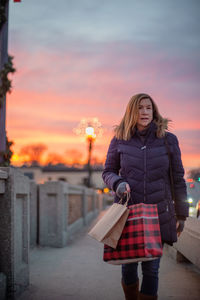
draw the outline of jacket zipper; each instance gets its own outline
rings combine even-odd
[[[140,148],[142,149],[140,150],[144,150],[144,202],[146,202],[146,146],[144,146]]]

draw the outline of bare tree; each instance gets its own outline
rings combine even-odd
[[[33,144],[27,145],[21,148],[19,155],[20,156],[22,156],[22,160],[25,162],[34,163],[39,163],[41,162],[41,158],[43,154],[47,149],[47,146],[45,144],[39,143],[37,144]]]
[[[96,166],[102,166],[104,163],[103,159],[98,158],[100,157],[94,156],[91,158],[91,165]]]
[[[47,156],[47,158],[45,162],[47,163],[45,164],[54,164],[52,165],[59,164],[65,164],[65,162],[64,155],[61,155],[57,153],[49,153]]]
[[[66,151],[65,152],[64,157],[66,164],[71,165],[81,165],[82,163],[83,153],[80,151],[76,149],[70,149]]]

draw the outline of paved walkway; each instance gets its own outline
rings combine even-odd
[[[76,234],[70,241],[67,247],[63,248],[36,248],[31,250],[30,261],[30,287],[17,299],[22,300],[114,300],[123,300],[124,298],[120,284],[120,266],[112,266],[102,261],[103,245],[97,242],[87,235],[88,228],[84,228],[81,233]],[[178,264],[165,253],[161,261],[159,292],[159,300],[200,300],[200,272],[190,264],[183,263]]]

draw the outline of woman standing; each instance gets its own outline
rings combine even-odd
[[[102,176],[104,181],[108,187],[116,192],[115,203],[129,191],[131,195],[128,205],[140,203],[157,204],[160,226],[162,242],[172,245],[183,230],[185,220],[188,215],[188,207],[186,189],[186,185],[183,177],[184,173],[178,141],[175,135],[166,131],[168,127],[168,119],[163,118],[159,112],[157,106],[151,97],[146,94],[137,94],[131,98],[127,106],[126,111],[120,123],[115,129],[115,135],[111,141],[108,151],[104,170]],[[141,286],[141,290],[139,293],[139,282],[137,270],[138,263],[122,264],[122,286],[127,300],[140,299],[157,299],[158,283],[158,275],[160,259],[156,259],[151,261],[142,262],[142,271],[143,277]],[[174,202],[172,198],[169,171],[170,167],[169,156],[170,152],[170,157],[174,187]]]

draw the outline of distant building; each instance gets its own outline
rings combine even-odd
[[[62,165],[49,165],[44,167],[37,165],[39,166],[24,166],[20,167],[20,170],[27,176],[34,181],[39,184],[43,183],[47,181],[56,181],[60,180],[65,181],[71,184],[78,185],[87,185],[88,173],[87,169],[83,168],[83,169],[73,167],[69,167]],[[102,179],[102,174],[103,168],[101,167],[97,167],[93,169],[92,174],[92,186],[96,188],[101,189],[105,187],[105,185]]]

